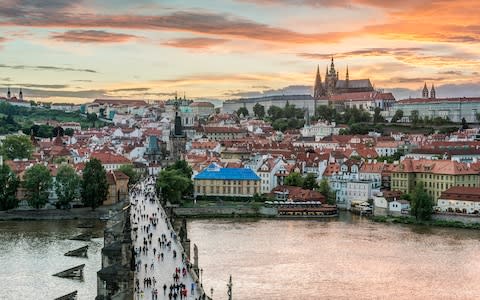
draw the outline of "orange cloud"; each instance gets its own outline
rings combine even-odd
[[[51,35],[51,38],[55,40],[67,42],[90,43],[114,43],[125,42],[137,37],[132,35],[117,33],[113,33],[104,31],[92,30],[71,30],[63,33],[55,34]]]
[[[203,37],[200,37],[196,38],[181,38],[172,40],[162,43],[162,44],[167,46],[179,48],[198,49],[209,48],[207,47],[213,46],[227,42],[228,40],[224,39],[208,38]]]

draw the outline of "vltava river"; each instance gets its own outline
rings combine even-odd
[[[480,231],[443,228],[432,228],[374,223],[345,214],[337,221],[305,220],[193,220],[188,223],[189,238],[199,246],[199,261],[204,273],[203,285],[209,295],[212,286],[214,299],[226,299],[228,275],[233,275],[233,299],[260,299],[264,300],[285,299],[480,299]]]
[[[77,225],[85,221],[9,221],[0,223],[0,299],[25,300],[53,299],[78,289],[78,299],[95,299],[97,288],[96,273],[101,267],[101,257],[100,253],[103,246],[103,238],[96,238],[89,242],[67,240],[72,237],[90,230],[97,235],[103,235],[103,223],[97,223],[95,229],[85,229],[77,228]],[[84,273],[84,281],[67,279],[51,276],[53,274],[81,264],[85,264]],[[89,244],[88,258],[69,257],[63,256],[65,252],[84,246]]]

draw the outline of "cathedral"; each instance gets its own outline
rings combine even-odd
[[[347,65],[346,71],[345,80],[339,80],[339,71],[335,70],[333,56],[331,60],[330,68],[327,67],[325,77],[325,81],[323,84],[320,74],[319,67],[317,67],[317,71],[315,80],[314,91],[314,99],[324,99],[336,94],[356,92],[370,92],[374,91],[373,85],[371,84],[370,79],[364,79],[350,80],[348,67]]]

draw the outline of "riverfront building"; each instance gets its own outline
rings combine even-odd
[[[254,171],[248,168],[222,168],[218,165],[213,163],[196,175],[193,179],[194,183],[194,196],[197,197],[201,196],[212,197],[251,197],[255,194],[260,192],[260,187],[261,179]]]
[[[467,214],[480,214],[480,188],[476,187],[463,187],[455,186],[443,192],[440,197],[437,204],[437,210],[444,212],[451,212]]]
[[[404,193],[411,193],[418,182],[423,182],[424,187],[427,192],[433,199],[436,203],[442,192],[454,186],[471,187],[480,187],[480,176],[479,172],[465,164],[449,160],[423,160],[405,159],[399,163],[398,167],[391,173],[391,189],[400,191]]]

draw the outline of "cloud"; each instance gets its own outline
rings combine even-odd
[[[369,57],[375,57],[384,56],[391,57],[401,62],[417,66],[419,65],[443,67],[448,66],[463,66],[468,67],[480,65],[480,61],[476,55],[468,53],[461,53],[457,52],[450,55],[436,55],[430,54],[433,50],[417,47],[407,47],[405,48],[368,48],[345,52],[335,53],[298,53],[297,56],[308,59],[315,60],[326,60],[333,56],[335,58]]]
[[[140,88],[124,88],[109,90],[112,92],[125,92],[134,91],[139,92],[148,91],[151,89],[149,88],[142,88],[138,87]]]
[[[17,69],[35,70],[40,71],[44,70],[59,71],[79,72],[96,73],[97,73],[97,71],[90,69],[73,68],[69,67],[44,66],[40,65],[35,66],[25,65],[12,65],[0,64],[0,68]]]
[[[72,30],[62,33],[52,34],[50,38],[59,41],[69,42],[86,43],[117,43],[126,42],[132,39],[136,38],[136,36],[127,34],[115,33],[105,31],[93,30]]]
[[[258,5],[277,5],[300,6],[308,6],[316,8],[329,7],[342,7],[342,8],[362,5],[364,6],[368,6],[384,8],[397,8],[411,6],[414,4],[418,4],[422,2],[426,2],[426,0],[409,0],[399,1],[377,0],[236,0],[242,2],[252,3]]]
[[[394,77],[387,80],[385,81],[392,83],[413,83],[432,82],[432,81],[435,82],[444,80],[447,78],[441,77]]]
[[[448,71],[444,71],[438,72],[438,74],[445,75],[451,75],[462,76],[463,74],[463,72],[459,71],[450,70]]]
[[[222,13],[217,13],[194,11],[179,11],[164,15],[104,15],[88,13],[77,14],[63,11],[59,12],[53,9],[49,11],[35,7],[28,9],[18,8],[16,13],[12,14],[10,6],[0,5],[0,16],[4,16],[0,26],[58,27],[63,28],[117,28],[164,31],[174,31],[223,36],[280,43],[320,43],[337,42],[349,33],[340,32],[307,34],[269,25]]]
[[[201,37],[197,37],[199,38],[183,38],[171,40],[163,43],[162,44],[167,46],[181,48],[197,49],[206,48],[227,42],[229,40],[225,39],[209,38]]]
[[[38,84],[20,83],[11,84],[11,85],[20,87],[25,88],[33,88],[58,89],[62,89],[70,87],[68,86],[70,85],[56,84]]]
[[[0,77],[0,81],[6,82],[10,82],[11,80],[11,78],[9,77],[2,77],[1,79]]]
[[[72,82],[94,82],[92,80],[82,79],[78,79],[76,80],[72,80]]]

